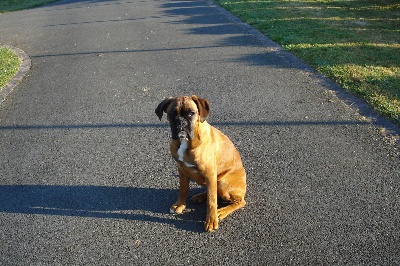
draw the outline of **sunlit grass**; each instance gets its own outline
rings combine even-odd
[[[0,91],[12,78],[18,70],[21,63],[18,57],[14,52],[7,48],[0,47]],[[30,8],[58,1],[56,0],[0,0],[0,13],[8,12]]]
[[[399,124],[398,115],[400,112],[400,99],[399,95],[400,81],[400,67],[392,67],[392,68],[373,66],[362,66],[350,64],[345,64],[337,66],[328,66],[319,68],[319,70],[329,77],[339,82],[344,88],[365,99],[370,104],[379,110],[394,118]]]
[[[250,0],[216,0],[217,3],[229,10],[251,25],[257,28],[266,35],[328,77],[334,80],[344,88],[363,99],[379,112],[400,125],[400,2],[396,0],[354,0],[350,1],[334,0],[268,0],[264,1]]]
[[[18,70],[20,65],[20,61],[18,57],[14,52],[7,48],[0,48],[0,91],[8,82],[15,74]]]

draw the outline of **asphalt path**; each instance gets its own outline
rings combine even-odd
[[[345,265],[400,265],[400,163],[398,145],[355,109],[357,102],[276,45],[211,3],[200,1],[73,0],[60,2],[39,8],[0,15],[0,43],[20,48],[29,55],[33,67],[0,106],[0,265]],[[209,99],[211,106],[210,122],[228,135],[240,151],[248,176],[247,206],[220,223],[220,229],[212,233],[202,232],[206,205],[188,204],[188,212],[175,216],[169,213],[169,207],[176,201],[178,180],[176,166],[169,154],[170,133],[166,120],[158,121],[153,109],[167,96],[195,94]],[[202,189],[192,183],[191,196]]]

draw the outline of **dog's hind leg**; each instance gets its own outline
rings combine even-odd
[[[202,203],[206,201],[207,199],[207,192],[202,192],[204,193],[201,193],[194,195],[191,199],[192,202],[197,203]]]
[[[242,192],[243,191],[237,191],[237,193],[234,192],[236,191],[232,191],[227,195],[222,195],[221,197],[222,199],[231,203],[228,206],[220,208],[217,210],[218,214],[218,219],[221,220],[228,216],[231,213],[238,209],[242,208],[246,205],[246,201],[244,200],[244,196]]]

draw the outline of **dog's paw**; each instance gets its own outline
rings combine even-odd
[[[217,211],[219,221],[220,221],[225,218],[230,214],[236,210],[237,210],[244,207],[246,204],[246,202],[243,198],[241,201],[233,203],[225,207],[219,208]]]
[[[230,212],[227,211],[226,207],[221,207],[223,208],[219,208],[218,211],[217,209],[218,215],[219,220],[221,220],[228,216]]]
[[[172,205],[170,209],[170,213],[175,214],[181,214],[184,210],[186,207],[186,205],[180,204],[176,204]]]
[[[208,217],[205,222],[205,230],[208,232],[213,232],[213,231],[218,229],[218,218]]]
[[[195,195],[191,198],[191,202],[197,203],[201,203],[206,201],[207,197],[207,193],[205,191],[204,193],[200,193]]]

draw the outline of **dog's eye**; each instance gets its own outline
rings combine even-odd
[[[194,111],[190,111],[188,114],[189,117],[193,117],[195,114],[195,112]]]
[[[176,114],[176,110],[174,109],[172,110],[168,113],[169,116],[172,117]]]

